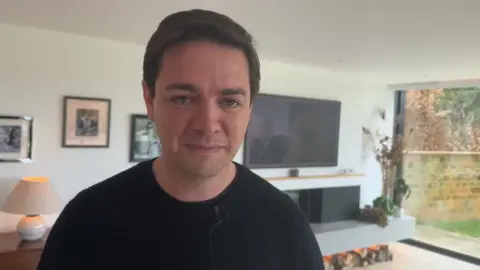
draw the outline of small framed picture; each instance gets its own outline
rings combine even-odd
[[[62,147],[88,147],[105,148],[109,147],[110,135],[111,99],[65,96],[63,102],[63,116]]]
[[[153,122],[149,119],[147,115],[135,114],[131,116],[130,154],[129,161],[132,162],[139,162],[151,159],[158,157],[161,153],[162,149],[160,141],[156,132],[155,126]]]
[[[0,115],[0,162],[18,162],[27,163],[32,162],[32,147],[33,125],[33,118],[29,116],[14,116]]]

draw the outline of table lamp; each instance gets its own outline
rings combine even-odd
[[[40,239],[45,235],[47,227],[45,221],[41,215],[58,213],[63,206],[61,200],[54,190],[48,178],[42,177],[25,177],[20,180],[6,199],[2,209],[5,212],[13,214],[20,214],[24,215],[19,221],[17,225],[17,231],[21,239],[25,241],[35,241]]]

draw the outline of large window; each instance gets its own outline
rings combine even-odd
[[[397,97],[397,118],[402,120],[395,132],[415,127],[414,132],[406,144],[408,151],[403,160],[401,168],[401,175],[411,187],[411,195],[404,203],[405,213],[417,218],[416,240],[435,246],[480,259],[480,88],[472,87],[469,88],[420,89],[401,91]]]

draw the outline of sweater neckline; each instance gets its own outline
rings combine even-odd
[[[183,201],[179,200],[171,195],[162,188],[158,183],[153,172],[153,163],[155,159],[152,159],[145,163],[146,168],[144,169],[148,170],[149,177],[149,182],[150,188],[162,201],[183,209],[187,210],[198,211],[211,211],[216,206],[227,207],[228,201],[236,201],[231,199],[237,193],[240,185],[243,180],[241,178],[242,170],[241,166],[237,162],[233,162],[236,168],[236,172],[234,178],[231,182],[221,193],[214,197],[208,200],[191,202],[187,201]]]

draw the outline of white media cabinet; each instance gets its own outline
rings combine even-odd
[[[387,227],[383,228],[377,225],[356,220],[350,220],[320,224],[312,223],[311,227],[316,237],[324,256],[352,250],[359,248],[364,248],[380,244],[384,244],[412,238],[415,232],[415,218],[408,216],[404,216],[400,218],[391,218]],[[267,178],[270,183],[282,191],[292,191],[310,189],[318,189],[355,186],[362,186],[362,182],[366,180],[363,174],[340,174],[338,175],[328,175],[297,177]]]

